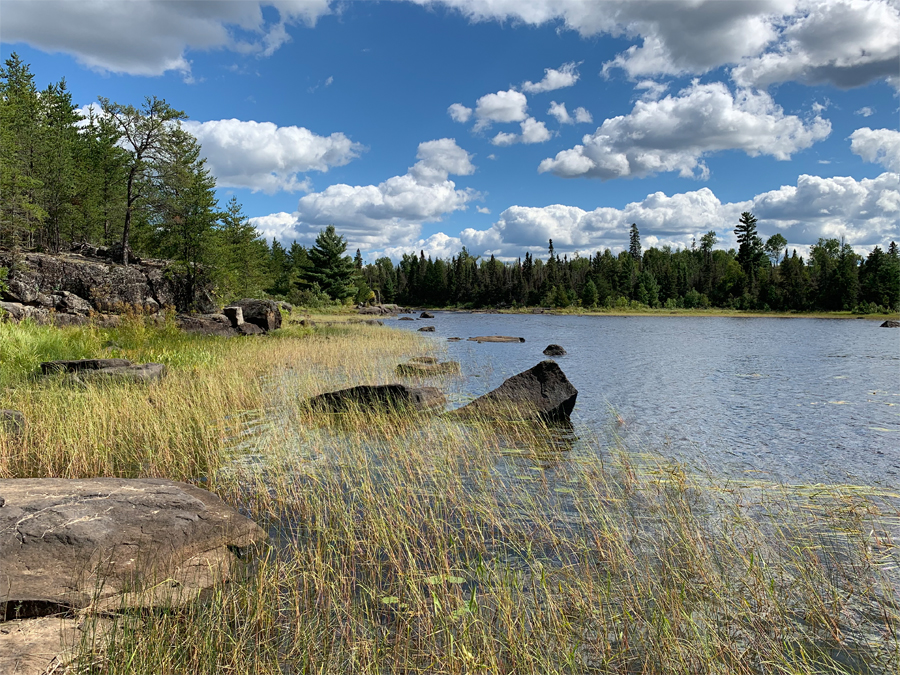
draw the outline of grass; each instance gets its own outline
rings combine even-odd
[[[75,328],[61,341],[38,327],[0,327],[29,349],[13,362],[32,363],[41,354],[97,356],[106,340],[119,339],[121,355],[169,354],[172,374],[149,388],[89,384],[74,390],[63,378],[31,379],[24,365],[0,396],[0,407],[23,409],[32,422],[21,442],[0,435],[0,477],[122,475],[198,480],[269,529],[273,539],[248,564],[241,580],[219,585],[207,603],[149,613],[127,612],[70,666],[71,673],[779,673],[893,673],[900,667],[899,551],[892,538],[900,527],[899,496],[854,486],[789,486],[721,481],[624,443],[613,431],[574,434],[529,424],[477,420],[468,424],[437,416],[312,413],[301,404],[307,396],[347,385],[390,381],[398,359],[426,352],[426,342],[407,332],[363,325],[327,326],[311,330],[291,327],[265,338],[232,340],[183,336],[131,326],[135,338]]]

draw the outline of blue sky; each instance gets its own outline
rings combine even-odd
[[[2,58],[15,51],[32,67],[39,88],[64,76],[80,107],[104,97],[134,105],[153,94],[189,114],[187,128],[199,138],[218,182],[222,203],[234,193],[265,236],[308,244],[329,222],[369,259],[412,251],[447,257],[464,245],[475,254],[515,258],[528,250],[542,255],[552,237],[559,253],[627,248],[628,226],[636,221],[645,245],[687,246],[711,229],[725,247],[734,244],[733,228],[741,211],[754,211],[764,237],[780,231],[802,253],[820,237],[844,237],[861,253],[900,238],[900,140],[897,91],[900,86],[900,3],[896,0],[672,0],[569,2],[558,0],[419,0],[412,2],[336,2],[328,0],[199,1],[0,0]]]

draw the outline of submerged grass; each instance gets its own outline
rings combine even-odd
[[[900,613],[897,577],[898,496],[853,486],[786,486],[718,480],[626,445],[614,433],[593,435],[487,419],[464,423],[442,417],[312,413],[301,404],[307,396],[344,386],[391,381],[398,358],[427,352],[424,343],[410,333],[363,325],[318,327],[314,332],[290,328],[263,339],[231,340],[150,334],[119,349],[130,358],[171,347],[171,377],[148,388],[90,384],[76,389],[62,378],[19,380],[0,394],[0,407],[23,409],[32,421],[21,441],[0,435],[0,477],[122,475],[199,480],[271,531],[272,541],[247,563],[243,579],[218,586],[207,603],[151,613],[127,613],[94,644],[86,640],[71,673],[890,673],[900,669]],[[71,348],[94,357],[108,336],[101,332],[95,342],[74,331]],[[50,340],[36,327],[19,327],[34,334],[24,342]]]

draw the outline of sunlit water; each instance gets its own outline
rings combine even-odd
[[[760,479],[786,483],[848,483],[889,488],[900,488],[900,330],[880,328],[875,321],[853,320],[638,316],[630,317],[478,314],[438,312],[435,319],[386,322],[390,326],[414,331],[426,324],[436,326],[436,333],[422,333],[446,347],[448,358],[462,362],[462,379],[442,382],[455,405],[497,387],[503,380],[547,358],[541,353],[550,342],[562,345],[569,354],[555,358],[579,392],[572,423],[602,435],[613,422],[631,443],[672,457],[724,477]],[[474,343],[465,338],[481,335],[524,336],[526,343]],[[462,337],[462,342],[448,342],[447,337]]]

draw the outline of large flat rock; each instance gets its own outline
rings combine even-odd
[[[189,484],[160,479],[129,479],[103,478],[77,480],[47,478],[0,480],[0,495],[4,503],[0,510],[0,620],[43,615],[62,608],[87,608],[115,609],[130,606],[177,605],[195,598],[218,580],[229,576],[236,552],[266,538],[265,531],[212,494]]]
[[[528,370],[509,378],[497,388],[452,413],[461,416],[482,416],[486,418],[502,417],[508,419],[537,419],[547,421],[564,421],[568,420],[576,401],[578,392],[555,362],[551,360],[545,360]]]
[[[322,394],[308,400],[308,405],[314,410],[325,412],[346,412],[350,411],[369,412],[393,412],[408,411],[423,412],[445,406],[446,398],[441,391],[433,387],[412,387],[402,384],[385,384],[383,385],[364,385]]]

